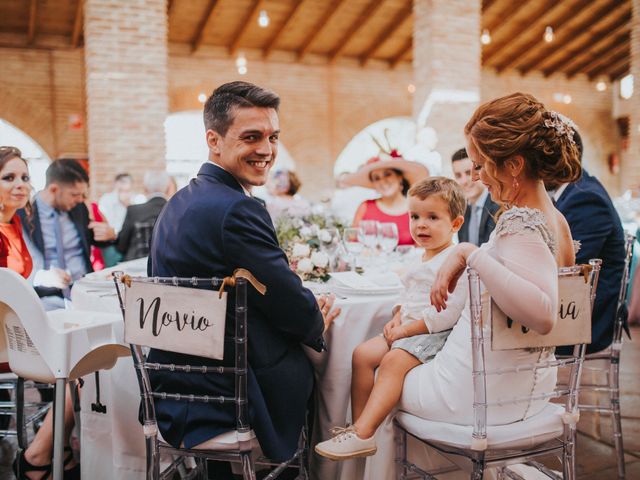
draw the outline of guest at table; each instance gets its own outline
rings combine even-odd
[[[301,182],[295,172],[286,169],[282,169],[274,172],[267,183],[267,189],[270,196],[266,203],[268,211],[274,221],[279,217],[283,215],[290,216],[302,216],[310,213],[311,209],[311,204],[303,197],[297,193],[301,186]]]
[[[143,184],[148,201],[144,203],[127,207],[124,223],[116,242],[116,248],[124,257],[125,262],[148,255],[150,235],[153,225],[167,202],[169,191],[171,187],[169,175],[164,171],[148,171],[144,173]]]
[[[464,216],[465,221],[458,233],[459,242],[469,242],[478,246],[487,242],[491,233],[495,227],[495,221],[494,217],[500,206],[492,201],[486,188],[481,182],[473,180],[473,165],[464,148],[455,152],[452,158],[452,167],[455,181],[462,187],[465,193],[467,204]]]
[[[90,221],[89,211],[84,203],[88,192],[89,178],[87,173],[78,161],[71,159],[58,159],[50,164],[46,172],[46,181],[45,188],[36,194],[33,205],[33,214],[27,218],[25,209],[18,211],[24,227],[25,238],[34,262],[33,283],[46,309],[65,308],[64,298],[68,298],[72,283],[93,270],[90,258],[90,245],[106,246],[116,239],[115,231],[105,222]]]
[[[607,191],[599,180],[583,169],[581,178],[573,184],[556,181],[547,182],[546,186],[552,196],[558,210],[566,217],[573,237],[581,245],[575,256],[578,263],[586,263],[593,258],[603,259],[598,281],[592,315],[592,340],[585,352],[592,353],[603,350],[612,343],[617,310],[617,302],[624,270],[625,252],[625,241],[624,232],[620,218]],[[582,140],[574,126],[576,143],[581,159],[583,147]],[[567,346],[558,348],[557,352],[566,355],[571,354],[572,348]]]
[[[556,321],[558,302],[557,269],[575,264],[575,255],[569,226],[561,213],[555,209],[544,187],[544,181],[574,182],[580,177],[581,168],[573,130],[554,112],[550,111],[531,95],[516,93],[483,104],[475,112],[465,127],[466,149],[474,165],[474,178],[486,185],[493,200],[502,205],[503,212],[489,241],[480,247],[464,242],[457,245],[441,267],[430,293],[431,303],[439,310],[448,307],[448,292],[452,290],[468,265],[479,273],[483,286],[505,314],[522,325],[541,334],[550,332]],[[399,409],[429,420],[473,426],[473,400],[470,310],[465,309],[442,349],[431,362],[414,368],[407,375]],[[552,368],[538,371],[522,371],[487,377],[487,402],[494,403],[505,394],[516,397],[553,392],[558,372]],[[551,350],[535,351],[519,350],[497,351],[484,350],[486,369],[491,370],[506,365],[514,367],[555,358]],[[488,425],[500,425],[519,421],[541,412],[548,400],[533,400],[529,402],[488,407]]]
[[[353,353],[352,368],[351,399],[353,425],[338,429],[333,438],[317,444],[314,450],[321,455],[334,460],[343,460],[356,457],[373,455],[377,449],[374,438],[376,430],[397,404],[402,392],[405,375],[414,367],[432,360],[442,347],[465,306],[467,295],[466,285],[459,285],[449,297],[449,308],[440,312],[428,303],[428,293],[440,267],[454,247],[453,238],[464,221],[463,214],[467,203],[462,190],[452,179],[441,177],[432,177],[414,185],[408,192],[411,234],[418,246],[424,249],[421,263],[415,265],[401,278],[404,288],[391,320],[385,326],[382,335],[373,338],[358,346]]]
[[[383,152],[379,155],[370,159],[354,173],[344,175],[341,179],[343,186],[359,186],[374,189],[381,197],[377,199],[364,201],[358,208],[353,220],[353,225],[357,227],[362,220],[372,220],[387,223],[391,222],[397,224],[399,236],[399,245],[414,245],[410,232],[408,210],[407,193],[411,185],[429,176],[429,170],[421,163],[405,160],[399,155],[395,149],[388,154]]]
[[[250,194],[252,187],[264,185],[277,154],[280,129],[278,115],[279,97],[274,93],[249,83],[237,81],[219,86],[205,103],[204,114],[209,161],[203,164],[196,178],[171,198],[157,220],[151,245],[149,274],[154,276],[207,277],[229,277],[239,267],[247,269],[268,288],[266,295],[262,296],[249,289],[247,310],[249,327],[248,345],[250,421],[263,450],[272,460],[285,461],[296,451],[314,381],[313,369],[301,346],[305,344],[319,351],[324,348],[323,332],[340,310],[331,310],[333,300],[321,296],[318,302],[289,266],[285,254],[279,246],[272,222],[266,210]],[[193,447],[236,427],[235,405],[155,399],[155,407],[159,428],[165,440],[175,446]],[[162,385],[163,390],[193,394],[234,395],[233,378],[216,376],[195,377],[175,372],[157,372],[151,378],[152,385]],[[152,350],[149,357],[151,362],[221,365],[218,361],[156,350]],[[226,341],[224,365],[234,365],[234,344]],[[231,290],[228,294],[228,311],[232,311],[236,295]],[[218,473],[217,478],[232,478],[230,469]],[[230,320],[226,328],[234,331]]]
[[[0,267],[10,268],[26,278],[32,273],[32,259],[22,234],[22,223],[20,217],[15,213],[20,209],[25,209],[28,216],[32,210],[29,203],[31,187],[27,163],[21,156],[20,150],[14,147],[2,146],[0,150]]]

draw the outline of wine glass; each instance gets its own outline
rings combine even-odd
[[[387,223],[380,223],[378,230],[378,243],[384,253],[388,254],[392,252],[397,247],[399,240],[399,235],[397,225],[392,222]]]
[[[364,247],[360,240],[362,237],[362,229],[358,227],[359,228],[350,228],[345,228],[343,234],[343,243],[347,251],[350,255],[354,262],[349,262],[352,266],[352,270],[355,270],[355,265],[357,256],[363,251]]]
[[[358,224],[361,229],[361,233],[360,242],[369,248],[373,250],[377,247],[378,243],[378,228],[379,222],[372,220],[363,220]]]

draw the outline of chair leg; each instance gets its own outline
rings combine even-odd
[[[63,480],[64,444],[65,435],[64,414],[65,410],[66,382],[66,378],[57,378],[55,386],[54,417],[53,460],[53,480]]]
[[[146,480],[158,480],[160,473],[159,453],[157,445],[157,433],[155,434],[145,435],[146,464]]]
[[[612,412],[611,416],[612,420],[614,445],[616,450],[618,473],[618,478],[624,478],[625,474],[624,451],[621,420],[619,386],[619,357],[614,357],[611,361],[609,380],[610,385],[610,405]]]
[[[305,424],[302,430],[299,441],[299,447],[300,455],[298,459],[299,463],[299,470],[297,478],[301,480],[308,480],[309,476],[308,472],[309,466],[308,467],[309,455],[308,434],[308,430]]]
[[[16,410],[16,429],[18,444],[21,450],[26,450],[28,446],[28,441],[26,429],[24,410],[24,380],[22,377],[18,377],[16,384],[15,400]]]
[[[406,465],[407,459],[407,436],[406,432],[394,423],[394,433],[396,449],[395,468],[396,480],[403,480],[407,478],[408,472]]]
[[[473,463],[473,469],[470,478],[472,480],[481,480],[483,479],[484,469],[484,459],[475,460],[474,458]]]
[[[247,452],[242,452],[241,454],[242,470],[242,474],[243,480],[256,480],[255,470],[253,460],[251,456],[251,451]]]
[[[576,480],[575,452],[576,448],[576,438],[575,427],[568,427],[571,428],[571,433],[568,440],[565,441],[563,452],[563,480]]]

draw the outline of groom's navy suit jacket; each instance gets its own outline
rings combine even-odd
[[[208,161],[201,168],[196,178],[171,198],[158,218],[153,235],[149,262],[150,276],[215,277],[231,276],[236,268],[246,268],[268,288],[264,297],[248,284],[248,340],[250,420],[263,450],[273,460],[283,460],[291,456],[296,448],[314,381],[313,369],[301,346],[303,342],[319,350],[322,345],[323,320],[313,294],[302,286],[300,279],[290,270],[286,256],[279,246],[271,219],[263,205],[245,194],[235,177]],[[191,447],[226,431],[235,429],[235,405],[193,403],[157,399],[155,405],[160,429],[164,438],[173,445]],[[233,377],[165,372],[156,372],[151,378],[153,387],[159,390],[198,394],[223,394],[233,396]],[[220,365],[218,361],[155,350],[150,353],[150,362]],[[232,338],[235,294],[230,288],[228,298],[224,364],[233,366],[234,350]]]
[[[556,206],[565,217],[568,223],[574,240],[580,241],[581,247],[576,255],[576,263],[588,263],[589,259],[599,258],[603,261],[598,282],[592,320],[592,342],[587,349],[588,353],[600,351],[610,345],[612,341],[617,302],[624,268],[624,233],[620,219],[606,190],[598,180],[583,170],[582,177],[575,183],[568,185],[557,201]],[[564,349],[560,353],[571,353]]]

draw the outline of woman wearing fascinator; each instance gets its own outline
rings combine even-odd
[[[414,245],[410,232],[409,225],[408,204],[406,196],[409,189],[412,185],[428,177],[430,172],[425,165],[404,159],[396,149],[386,152],[381,148],[381,154],[371,158],[354,173],[348,174],[341,178],[341,183],[346,186],[358,186],[373,189],[381,196],[377,199],[364,201],[358,208],[354,217],[353,226],[357,227],[362,220],[371,220],[383,223],[396,223],[398,230],[399,245]]]

